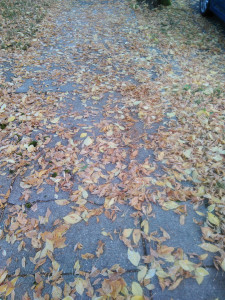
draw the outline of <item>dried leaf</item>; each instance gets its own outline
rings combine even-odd
[[[221,268],[223,269],[224,272],[225,270],[225,260],[224,258],[221,264]]]
[[[87,136],[87,133],[81,133],[80,137],[83,138]]]
[[[132,282],[132,287],[131,285],[132,293],[133,295],[137,296],[141,296],[143,295],[143,291],[142,288],[139,283],[135,282]]]
[[[154,277],[156,273],[156,269],[149,269],[145,277],[145,279],[150,279]]]
[[[63,218],[66,223],[69,224],[75,224],[81,221],[82,219],[77,213],[73,213],[71,214],[70,214]]]
[[[129,229],[131,228],[127,229],[124,229],[123,232],[123,236],[127,238],[130,236],[133,230],[134,229]]]
[[[134,229],[133,234],[133,240],[136,245],[138,244],[141,236],[141,233],[139,229]]]
[[[167,289],[169,290],[173,290],[177,288],[183,279],[184,278],[179,278]]]
[[[52,291],[52,296],[53,298],[58,300],[62,299],[62,292],[61,288],[57,286],[53,286]]]
[[[218,217],[213,214],[209,212],[208,213],[208,218],[209,222],[213,224],[213,225],[220,226],[220,221]]]
[[[66,205],[70,203],[68,200],[64,199],[57,199],[59,200],[55,200],[56,204],[62,206]]]
[[[88,137],[84,140],[83,144],[86,146],[90,146],[93,142],[93,140],[89,137]]]
[[[163,208],[165,208],[167,210],[175,209],[181,205],[176,202],[172,201],[168,201],[163,204]]]
[[[192,272],[195,268],[195,267],[194,263],[191,262],[187,260],[179,260],[179,265],[186,271]]]
[[[216,246],[212,244],[208,243],[203,243],[199,245],[202,249],[206,251],[212,252],[214,252],[212,253],[217,252],[221,250]]]
[[[13,122],[15,120],[15,116],[12,116],[8,118],[8,122]]]
[[[147,272],[147,267],[145,266],[140,266],[138,267],[140,271],[138,273],[138,280],[139,282],[143,281],[144,278]]]
[[[81,255],[83,259],[87,260],[88,259],[92,259],[96,256],[95,255],[90,253],[85,253],[87,254],[83,254]]]
[[[130,249],[128,249],[128,258],[130,261],[134,266],[138,266],[140,261],[140,255],[139,253],[134,251]]]

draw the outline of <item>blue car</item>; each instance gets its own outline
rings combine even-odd
[[[200,0],[200,11],[203,16],[211,15],[210,14],[210,13],[214,13],[215,14],[225,22],[225,0]]]

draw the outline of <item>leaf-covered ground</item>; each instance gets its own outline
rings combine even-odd
[[[29,47],[31,42],[35,37],[35,33],[37,32],[39,24],[43,19],[46,14],[48,9],[56,0],[34,0],[36,1],[28,0],[1,0],[0,3],[0,48],[5,49],[10,48],[19,48],[25,50]]]
[[[224,118],[224,25],[215,19],[205,21],[196,10],[196,1],[184,1],[174,2],[172,7],[150,10],[125,1],[72,1],[62,0],[51,8],[27,51],[16,50],[11,52],[1,49],[0,68],[0,203],[1,207],[0,224],[0,293],[3,299],[130,299],[134,300],[141,299],[225,299],[224,279],[225,261],[224,243],[225,221]]]

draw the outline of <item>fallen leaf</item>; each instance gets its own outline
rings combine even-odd
[[[81,133],[80,137],[83,138],[87,136],[87,133]]]
[[[52,296],[53,298],[58,300],[62,299],[62,292],[61,288],[57,286],[53,286],[52,291]]]
[[[177,288],[183,279],[184,278],[179,277],[181,278],[179,278],[167,289],[169,290],[173,290]]]
[[[70,224],[75,224],[81,221],[82,219],[77,213],[73,213],[71,214],[70,214],[66,216],[63,218],[65,222],[65,223]]]
[[[208,213],[208,218],[209,222],[213,224],[214,225],[215,225],[219,227],[220,225],[220,221],[218,217],[213,214],[209,212]]]
[[[221,250],[216,246],[212,244],[208,243],[203,243],[199,245],[202,249],[206,251],[212,252],[214,252],[212,253],[217,252]]]
[[[130,249],[128,249],[128,258],[130,261],[134,266],[138,266],[140,261],[140,255],[139,253],[134,251]]]
[[[138,281],[140,282],[144,280],[142,279],[144,279],[147,272],[147,267],[145,266],[140,266],[138,267],[140,271],[138,273]]]
[[[101,240],[99,241],[98,242],[98,247],[96,253],[96,255],[99,259],[100,255],[102,255],[103,254],[105,243],[104,244]]]
[[[83,259],[87,260],[88,259],[92,259],[96,256],[95,255],[90,253],[85,253],[87,254],[83,254],[81,255]]]
[[[127,238],[130,236],[133,230],[134,229],[129,229],[131,228],[127,229],[124,229],[123,232],[123,236]]]
[[[93,142],[93,140],[89,137],[88,137],[84,140],[83,144],[86,146],[90,146]]]
[[[167,210],[175,209],[179,207],[181,205],[179,203],[172,201],[168,201],[163,203],[163,208],[165,208]]]
[[[64,199],[57,199],[59,200],[55,200],[55,203],[58,205],[62,206],[66,205],[70,203],[68,200]]]
[[[8,118],[8,122],[13,122],[15,120],[15,116],[12,116]]]
[[[143,294],[143,290],[139,283],[135,282],[132,282],[132,287],[131,285],[132,293],[133,295],[138,296],[142,296]]]
[[[134,229],[133,234],[133,240],[136,245],[138,245],[141,235],[141,233],[139,229]]]

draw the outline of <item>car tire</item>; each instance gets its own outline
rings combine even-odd
[[[200,10],[201,15],[204,16],[208,16],[212,15],[212,13],[209,8],[210,8],[210,0],[200,0],[199,4]]]

